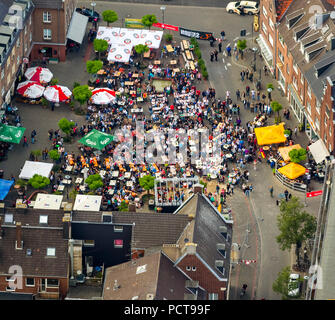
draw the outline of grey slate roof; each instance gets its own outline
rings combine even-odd
[[[9,8],[10,8],[14,1],[15,0],[1,0],[0,3],[0,24],[2,24],[4,18],[8,13]]]
[[[62,7],[62,0],[33,0],[33,2],[36,7],[36,8],[55,9],[61,9]]]

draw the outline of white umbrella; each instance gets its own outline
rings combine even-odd
[[[131,45],[121,44],[115,44],[113,43],[110,48],[109,50],[108,57],[107,56],[108,61],[125,62],[129,62],[130,57],[132,49],[132,47]]]
[[[67,87],[58,85],[53,85],[55,86],[50,86],[45,89],[44,96],[47,100],[54,102],[62,102],[67,100],[71,97],[72,93],[71,92]]]
[[[105,105],[103,104],[108,104],[114,101],[115,101],[115,91],[111,90],[107,88],[98,88],[93,90],[92,91],[92,95],[91,99],[94,104]]]
[[[39,98],[42,96],[45,89],[41,84],[35,81],[26,81],[19,84],[17,88],[17,92],[21,95],[25,97],[31,98],[36,99],[34,98]]]
[[[46,83],[50,82],[53,76],[53,75],[49,69],[40,67],[31,67],[33,68],[28,68],[25,73],[25,76],[28,80],[37,81],[41,83]]]

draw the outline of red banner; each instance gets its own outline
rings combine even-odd
[[[175,31],[179,31],[179,27],[177,26],[170,25],[161,23],[154,23],[153,26],[156,27],[169,30]]]
[[[314,191],[306,193],[306,197],[308,198],[317,196],[322,195],[323,191],[321,190],[317,191]]]

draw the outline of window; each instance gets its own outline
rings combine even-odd
[[[289,76],[290,73],[289,64],[286,64],[286,72]]]
[[[304,77],[302,72],[300,75],[300,81],[302,85],[304,82]]]
[[[192,267],[192,271],[196,271],[197,268],[194,266]]]
[[[43,29],[43,38],[46,40],[51,40],[51,29]]]
[[[316,110],[320,115],[320,104],[317,100],[316,103]]]
[[[273,31],[274,29],[274,25],[271,18],[269,18],[269,26],[270,26]],[[283,43],[282,44],[283,46]]]
[[[330,116],[330,110],[327,104],[325,107],[325,112],[327,117],[329,118]]]
[[[282,63],[284,63],[284,58],[280,50],[278,50],[278,55]]]
[[[123,232],[123,226],[114,226],[114,232]]]
[[[29,39],[30,43],[32,40],[32,32],[30,32]]]
[[[57,249],[53,248],[47,248],[47,256],[55,256],[55,250]]]
[[[264,4],[262,8],[263,8],[263,14],[267,19],[267,11],[264,6]]]
[[[307,110],[310,115],[311,113],[311,106],[310,102],[307,102]]]
[[[308,84],[308,87],[307,92],[309,97],[311,98],[311,88]]]
[[[209,293],[208,298],[210,300],[218,300],[218,294],[216,293]]]
[[[20,47],[20,38],[18,38],[17,41],[16,46],[19,47]]]
[[[11,278],[12,277],[6,277],[6,281],[9,282],[15,282],[16,278],[15,277]]]
[[[27,32],[27,27],[25,27],[24,29],[24,33],[26,36]]]
[[[106,223],[112,223],[112,215],[103,215],[102,218],[103,222]]]
[[[48,216],[46,215],[40,215],[39,218],[39,223],[42,224],[47,224],[48,222]]]
[[[263,21],[262,23],[262,29],[265,35],[266,33],[267,35],[267,29]]]
[[[94,247],[95,245],[95,241],[93,240],[84,240],[83,246],[84,245],[86,247]]]
[[[10,288],[12,287],[8,286],[6,287],[6,291],[15,291],[15,288]]]
[[[294,63],[293,66],[293,68],[296,74],[298,74],[298,67],[296,63]]]
[[[296,90],[298,90],[297,87],[297,80],[294,76],[293,78],[292,81],[293,79],[293,84]]]
[[[317,129],[320,130],[320,123],[318,119],[319,118],[315,118],[315,124]]]
[[[282,46],[284,46],[284,41],[282,36],[279,36],[279,40]]]
[[[1,79],[5,78],[4,77],[4,69],[2,69],[1,74]]]
[[[7,84],[8,86],[11,80],[11,74],[12,73],[8,72],[7,79]]]
[[[26,278],[26,286],[29,287],[34,287],[35,286],[35,282],[34,278]]]
[[[329,126],[329,137],[333,136],[332,135],[332,126]]]
[[[17,65],[19,65],[20,61],[20,56],[17,56]]]
[[[4,86],[1,91],[1,95],[4,96],[5,92]]]
[[[46,286],[50,288],[60,287],[59,286],[59,280],[57,279],[47,279],[47,281]]]
[[[269,33],[269,41],[272,47],[274,44],[273,39],[271,35]]]
[[[13,214],[5,214],[5,217],[4,222],[8,224],[12,224],[13,222]]]
[[[114,240],[114,248],[123,248],[123,240],[121,239],[116,239],[118,240]]]
[[[186,270],[189,271],[191,271],[191,267],[190,266],[186,266]]]
[[[51,23],[51,13],[49,12],[43,12],[43,22],[46,23]]]

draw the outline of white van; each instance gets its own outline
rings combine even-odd
[[[259,13],[259,3],[254,1],[240,1],[236,2],[229,2],[226,8],[227,12],[232,13],[236,13],[240,15],[242,13],[242,9],[244,14],[248,14],[250,15]]]

